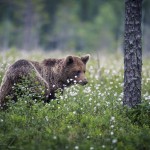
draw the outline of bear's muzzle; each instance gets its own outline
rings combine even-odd
[[[79,84],[80,83],[82,85],[86,85],[88,83],[87,79],[83,79],[85,80],[80,80]]]

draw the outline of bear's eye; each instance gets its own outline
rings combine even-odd
[[[76,73],[77,76],[79,76],[81,72],[79,69]]]

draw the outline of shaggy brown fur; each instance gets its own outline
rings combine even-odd
[[[9,67],[4,76],[0,89],[0,104],[3,108],[3,106],[6,102],[6,96],[7,96],[12,92],[12,88],[14,84],[15,83],[19,83],[23,76],[24,77],[28,77],[30,80],[33,72],[35,76],[33,82],[37,82],[41,85],[44,86],[45,92],[45,101],[49,103],[50,99],[55,99],[55,93],[57,89],[62,89],[63,92],[64,87],[66,87],[76,83],[83,85],[87,84],[87,79],[85,78],[86,64],[89,59],[89,55],[87,55],[82,57],[73,56],[69,56],[65,58],[61,59],[46,59],[41,62],[31,61],[22,59],[17,61],[12,65]]]

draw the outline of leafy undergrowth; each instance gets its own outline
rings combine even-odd
[[[87,74],[89,81],[88,85],[84,86],[84,87],[76,85],[66,89],[64,95],[60,96],[55,100],[47,104],[43,103],[43,101],[36,102],[31,99],[30,93],[26,90],[25,94],[21,95],[16,104],[11,101],[10,100],[8,110],[0,112],[0,149],[4,150],[7,149],[52,150],[61,150],[65,149],[72,150],[102,150],[100,149],[109,150],[113,149],[126,150],[144,150],[150,149],[150,89],[150,64],[148,60],[144,60],[143,71],[142,94],[142,104],[133,109],[129,109],[122,106],[123,68],[123,58],[119,55],[112,55],[114,56],[100,57],[100,64],[99,66],[97,60],[92,56],[87,69]],[[20,57],[17,52],[13,53],[9,52],[4,58],[0,58],[1,65],[0,76],[0,80],[2,79],[5,69],[10,64]],[[37,60],[39,57],[37,53]]]

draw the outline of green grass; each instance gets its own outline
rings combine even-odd
[[[129,109],[122,106],[123,70],[123,59],[121,55],[106,55],[100,57],[100,65],[97,64],[97,59],[93,56],[88,64],[87,73],[89,84],[83,87],[76,85],[66,89],[64,94],[57,99],[45,105],[43,102],[34,103],[30,98],[28,94],[24,94],[17,103],[9,103],[9,108],[5,111],[0,111],[0,149],[5,150],[5,149],[26,150],[26,149],[33,150],[61,150],[65,149],[72,150],[109,150],[113,149],[124,150],[146,150],[150,149],[149,140],[150,142],[150,63],[148,59],[144,59],[143,64],[142,100],[142,104],[138,107],[134,109]],[[26,55],[16,52],[9,52],[0,58],[0,80],[1,80],[5,71],[9,64]],[[45,58],[45,55],[37,54],[29,54],[25,57],[30,59],[33,55],[36,60]],[[29,102],[34,105],[29,106]]]

